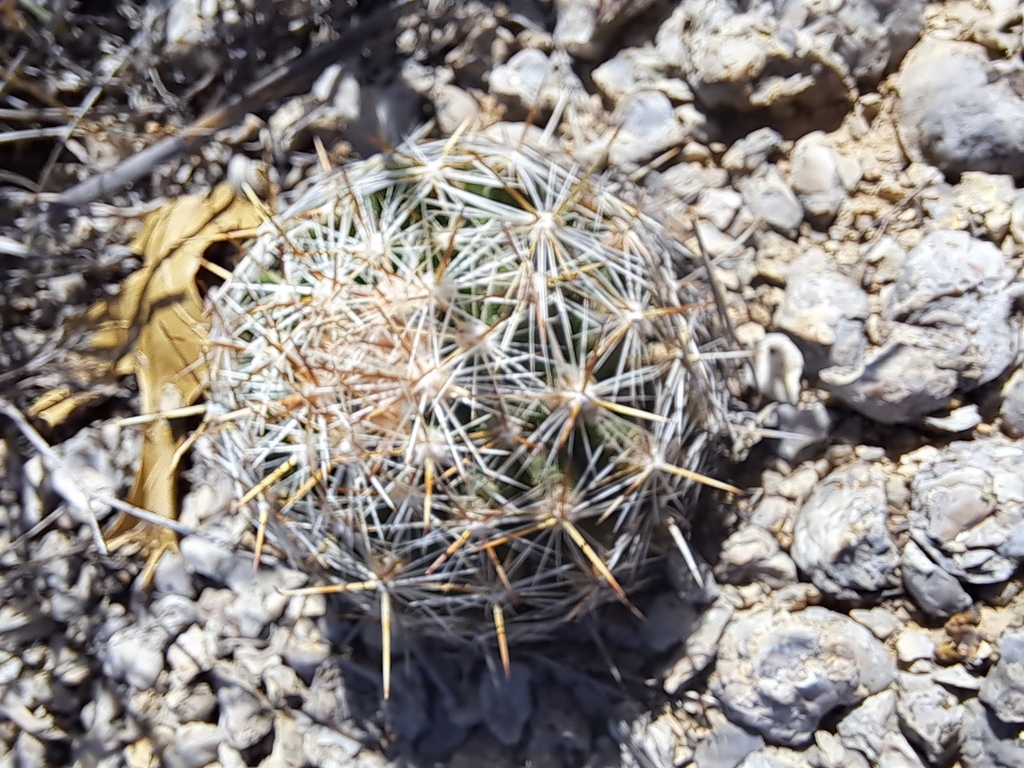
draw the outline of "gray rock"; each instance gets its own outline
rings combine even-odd
[[[543,685],[536,688],[536,710],[531,720],[528,740],[525,748],[527,759],[531,765],[584,765],[591,755],[592,737],[590,725],[569,691],[559,686]]]
[[[169,768],[202,768],[217,759],[218,745],[226,740],[226,734],[215,724],[199,722],[191,722],[183,725],[174,733],[173,741],[163,755],[163,765]]]
[[[1004,289],[1012,275],[1003,255],[994,244],[974,238],[965,232],[941,230],[928,234],[919,245],[908,253],[895,285],[886,293],[885,318],[892,320],[914,321],[927,313],[933,313],[940,304],[947,308],[963,304],[955,300],[974,294],[984,297],[1000,293]],[[989,380],[1006,368],[1005,363],[1000,369],[983,380]]]
[[[735,768],[749,755],[765,746],[764,740],[761,736],[752,734],[736,725],[727,722],[715,728],[709,737],[699,742],[694,751],[694,763],[701,768]]]
[[[706,219],[698,218],[695,222],[695,229],[702,246],[709,256],[716,258],[730,252],[735,253],[737,241],[723,232],[716,226]]]
[[[520,663],[512,663],[507,679],[501,670],[492,671],[484,670],[479,681],[479,703],[482,719],[489,731],[503,744],[510,746],[518,743],[532,714],[532,674],[529,667]]]
[[[847,194],[839,170],[839,162],[836,153],[826,142],[823,133],[815,132],[802,137],[796,142],[791,157],[790,182],[804,208],[808,220],[817,227],[826,227],[832,222],[847,199]]]
[[[306,762],[317,768],[350,768],[353,764],[352,759],[362,750],[362,745],[356,740],[322,725],[313,724],[302,733],[302,754]]]
[[[767,531],[757,526],[747,525],[726,539],[722,546],[721,558],[715,569],[715,575],[720,581],[736,584],[744,584],[754,582],[764,583],[771,588],[776,588],[796,581],[796,566],[791,558],[782,551],[775,537]]]
[[[217,697],[208,682],[200,682],[191,687],[173,690],[166,695],[164,702],[167,710],[175,715],[181,723],[208,722],[213,716],[218,705]]]
[[[557,19],[552,36],[558,45],[563,46],[575,57],[583,59],[594,59],[600,57],[609,39],[633,18],[654,4],[654,0],[555,0]]]
[[[737,768],[806,768],[808,764],[808,751],[797,751],[787,748],[772,746],[767,746],[746,757]]]
[[[326,69],[315,85],[314,93],[287,99],[267,120],[270,140],[275,150],[283,154],[305,148],[312,139],[313,134],[323,131],[326,137],[325,142],[329,147],[348,126],[359,120],[367,100],[358,80],[352,72],[342,72],[339,66]]]
[[[913,747],[904,735],[895,730],[887,736],[883,750],[879,755],[876,765],[882,768],[926,768],[925,764]]]
[[[922,207],[932,220],[930,224],[934,229],[964,230],[976,237],[1000,244],[1010,231],[1016,194],[1013,176],[964,171],[956,185],[952,188],[940,181],[932,187],[933,191],[928,203]]]
[[[563,55],[554,54],[550,57],[542,51],[530,48],[516,52],[505,64],[499,65],[491,71],[488,82],[490,92],[499,97],[515,109],[510,118],[518,119],[527,116],[531,111],[540,110],[542,114],[548,113],[556,104],[561,93],[568,90],[578,92],[582,91],[582,85]]]
[[[654,172],[649,175],[646,181],[649,188],[656,192],[664,191],[687,203],[695,201],[703,190],[707,188],[720,188],[728,183],[728,177],[725,173],[717,174],[721,169],[709,168],[696,163],[681,163],[661,172]]]
[[[958,434],[970,431],[983,422],[978,406],[973,403],[950,411],[948,415],[942,417],[930,416],[924,418],[923,423],[932,428],[948,434]]]
[[[787,287],[782,301],[772,318],[774,326],[792,337],[803,353],[805,370],[809,376],[816,376],[824,367],[856,365],[860,360],[866,344],[863,328],[868,314],[868,295],[860,286],[839,272],[830,257],[815,248],[795,259],[786,271]]]
[[[931,764],[938,765],[948,764],[958,745],[957,738],[965,710],[955,696],[927,676],[901,672],[898,679],[898,696],[896,709],[902,729],[909,739],[921,749]]]
[[[700,614],[697,627],[687,638],[684,647],[684,655],[673,666],[666,678],[664,685],[665,691],[671,695],[675,693],[706,668],[716,656],[720,639],[734,612],[732,604],[723,596],[716,600],[714,604]]]
[[[297,707],[299,702],[305,700],[308,691],[306,686],[293,669],[283,664],[269,666],[262,674],[262,680],[270,704],[277,710],[282,710],[290,706]]]
[[[694,134],[693,125],[689,126],[680,120],[669,98],[659,91],[640,91],[624,99],[617,112],[618,129],[609,147],[608,162],[614,167],[635,166],[652,159],[669,149],[681,145]]]
[[[102,650],[104,675],[118,680],[122,680],[137,689],[148,689],[153,686],[164,668],[164,651],[170,640],[169,634],[159,625],[133,625],[116,631]]]
[[[187,561],[179,552],[166,552],[158,562],[153,575],[153,589],[157,593],[182,595],[191,599],[196,596],[196,589],[191,575],[187,569]]]
[[[884,285],[895,282],[901,274],[906,258],[906,252],[894,237],[887,235],[883,235],[864,249],[864,258],[873,268],[865,276],[865,287],[869,286],[877,289]]]
[[[721,166],[735,175],[751,174],[760,168],[766,165],[771,155],[779,151],[783,144],[783,136],[771,128],[765,127],[756,130],[735,142],[724,154],[721,161]]]
[[[874,763],[885,748],[884,741],[888,733],[892,731],[895,717],[896,694],[890,690],[885,690],[867,698],[855,709],[840,720],[836,730],[841,742],[845,747],[859,751]]]
[[[996,665],[990,669],[980,688],[979,697],[1002,722],[1019,725],[1024,723],[1024,629],[1005,631],[998,642],[1000,657]]]
[[[47,750],[46,745],[32,734],[26,731],[20,731],[15,739],[13,755],[10,755],[9,766],[20,768],[47,768],[48,763],[46,757]]]
[[[956,372],[936,362],[937,353],[949,357],[945,350],[927,349],[905,343],[893,343],[869,354],[863,364],[848,372],[837,369],[821,370],[820,377],[826,389],[856,411],[882,424],[897,424],[911,422],[948,404],[952,394],[957,388],[958,378]]]
[[[204,15],[201,0],[184,0],[168,8],[165,25],[164,51],[170,56],[194,55],[201,45],[216,39],[217,31],[212,17]]]
[[[288,602],[288,597],[283,594],[282,590],[293,589],[305,583],[306,577],[298,572],[281,567],[253,574],[251,562],[242,567],[247,581],[238,591],[238,597],[225,611],[225,616],[238,630],[239,635],[246,638],[259,638],[267,626],[280,618]]]
[[[1016,438],[1024,437],[1024,368],[1018,368],[1010,377],[1001,390],[1002,400],[999,413],[1002,420],[1001,426],[1003,431],[1011,437]]]
[[[352,713],[349,704],[345,681],[341,668],[335,663],[324,664],[318,671],[309,688],[309,692],[302,706],[302,711],[316,721],[330,727],[339,728],[350,719]]]
[[[858,707],[840,721],[837,728],[840,743],[849,750],[855,750],[864,756],[870,765],[883,766],[887,768],[924,768],[923,764],[906,738],[899,730],[896,712],[896,693],[890,689],[869,697]]]
[[[176,594],[169,594],[155,600],[149,609],[152,616],[152,620],[170,636],[175,637],[179,635],[198,620],[198,611],[194,601],[184,596]]]
[[[221,768],[248,768],[248,764],[240,752],[224,743],[218,746],[217,761]]]
[[[169,672],[168,684],[172,689],[187,688],[202,671],[199,665],[176,643],[172,643],[168,648],[166,654],[167,668]]]
[[[995,379],[1013,362],[1018,346],[1017,334],[1010,322],[1011,299],[1006,290],[1011,274],[1000,251],[991,243],[976,239],[965,232],[938,231],[930,233],[906,256],[895,283],[882,289],[884,323],[879,326],[878,348],[869,353],[861,364],[822,371],[820,375],[829,391],[866,416],[886,424],[908,423],[949,405],[950,397],[957,389],[970,390]]]
[[[762,220],[769,226],[785,235],[794,235],[804,217],[804,212],[800,202],[790,187],[774,167],[770,166],[752,176],[740,179],[737,184],[747,206],[753,215]]]
[[[699,194],[697,203],[693,210],[696,215],[705,219],[721,231],[725,232],[733,221],[743,202],[741,195],[730,189],[715,189],[703,189]]]
[[[898,86],[901,97],[899,108],[899,125],[904,145],[948,174],[976,171],[1024,175],[1024,102],[1005,78],[990,78],[987,52],[981,45],[934,38],[924,41],[909,54],[899,75]]]
[[[1024,190],[1015,190],[1011,209],[1010,224],[1010,232],[1015,243],[1020,244],[1024,243]]]
[[[839,737],[826,730],[818,730],[814,736],[815,746],[807,752],[811,752],[810,761],[818,768],[869,768],[868,762],[862,753],[854,749],[847,748]]]
[[[234,749],[245,750],[258,743],[269,734],[273,726],[273,715],[262,707],[257,698],[237,685],[225,685],[218,688],[217,699],[219,706],[219,726],[226,735],[226,743]]]
[[[948,667],[940,667],[933,670],[930,675],[934,681],[951,690],[959,693],[963,692],[978,691],[982,683],[982,679],[970,673],[963,664],[956,664]]]
[[[408,742],[413,742],[426,730],[430,721],[430,700],[421,671],[410,657],[393,663],[390,697],[385,703],[385,711],[392,730],[398,738]]]
[[[448,760],[454,751],[460,747],[466,740],[470,733],[471,727],[464,725],[453,723],[447,704],[439,697],[434,697],[429,714],[430,718],[429,725],[416,744],[417,753],[427,760],[439,762]]]
[[[1010,578],[1024,554],[1024,482],[1019,471],[1024,459],[1024,447],[994,439],[966,442],[953,442],[921,466],[911,485],[912,498],[908,521],[912,537],[940,567],[962,580],[975,584],[1000,583]]]
[[[463,125],[467,125],[471,128],[477,125],[480,114],[480,106],[476,99],[468,92],[452,84],[448,84],[439,87],[432,95],[435,118],[443,135],[451,135]]]
[[[888,609],[880,606],[869,609],[850,609],[849,616],[859,623],[865,626],[880,640],[885,640],[894,634],[902,625],[901,619]]]
[[[904,546],[901,563],[901,569],[904,589],[918,607],[927,614],[944,618],[964,610],[971,604],[972,599],[963,588],[958,579],[933,563],[919,546],[912,539]]]
[[[776,120],[790,119],[802,112],[820,116],[845,107],[852,99],[857,83],[870,86],[878,82],[889,66],[894,66],[921,29],[923,4],[920,0],[882,4],[861,0],[847,0],[824,9],[807,0],[776,4],[739,4],[725,0],[684,0],[658,31],[655,42],[665,64],[685,73],[698,101],[709,109],[745,112],[767,110]]]
[[[200,671],[207,671],[212,669],[219,655],[217,638],[210,632],[205,631],[202,627],[197,624],[190,627],[176,638],[173,647],[177,648],[195,664]]]
[[[660,766],[673,765],[678,739],[674,726],[678,722],[672,712],[665,712],[655,718],[648,714],[635,719],[630,727],[624,722],[617,723],[618,731],[615,737],[621,746],[621,763],[615,763],[623,768],[641,768],[650,763]],[[633,757],[640,747],[646,760],[641,761],[640,757]]]
[[[663,70],[663,62],[655,49],[649,47],[625,49],[593,70],[591,77],[604,96],[617,106],[625,98],[639,91],[646,90],[660,91],[676,103],[688,103],[693,101],[693,94],[685,80],[675,77],[669,77]]]
[[[225,169],[225,181],[237,192],[241,193],[248,184],[258,194],[269,194],[271,187],[271,180],[276,176],[276,172],[267,162],[239,153],[232,155]]]
[[[241,525],[242,530],[248,528],[250,522],[243,516],[226,514],[230,506],[236,498],[234,480],[211,461],[204,465],[204,477],[202,483],[193,487],[182,500],[180,522],[194,528],[213,521],[215,529],[219,530],[218,536],[222,538],[225,529],[217,524],[228,519],[234,520],[236,525]],[[197,442],[197,450],[207,457],[213,450],[202,436]],[[207,533],[211,528],[205,528]]]
[[[261,764],[261,768],[304,768],[302,741],[302,733],[311,726],[308,718],[302,715],[283,711],[275,713],[273,745],[271,753]]]
[[[898,637],[896,643],[897,657],[901,663],[909,665],[915,661],[923,659],[932,660],[936,650],[936,645],[929,635],[923,632],[906,629]]]
[[[754,352],[753,367],[754,383],[762,397],[768,400],[789,405],[796,405],[800,399],[804,367],[804,357],[798,346],[787,336],[781,333],[767,333],[757,344]]]
[[[960,739],[960,761],[963,768],[1018,768],[1024,764],[1024,741],[1019,737],[1020,725],[1008,725],[999,721],[978,699],[972,699],[964,704],[965,714],[961,724]]]
[[[826,477],[799,511],[794,526],[791,554],[797,566],[806,573],[818,589],[842,599],[855,599],[866,594],[886,592],[900,583],[895,572],[900,560],[896,543],[887,529],[888,509],[885,486],[886,478],[880,469],[873,465],[858,463],[835,471]]]
[[[821,719],[837,708],[856,704],[889,685],[895,676],[895,669],[886,649],[867,629],[847,617],[820,607],[810,607],[794,613],[760,611],[742,614],[728,626],[719,645],[716,673],[711,679],[711,689],[732,721],[762,734],[769,742],[791,746],[803,746],[810,743]]]
[[[794,464],[826,441],[831,434],[832,420],[828,408],[819,401],[797,406],[781,402],[775,411],[776,423],[775,428],[790,435],[779,439],[776,448],[776,453],[787,463]]]
[[[228,576],[234,568],[242,562],[241,558],[225,545],[212,540],[204,535],[194,534],[182,538],[179,547],[182,555],[191,570],[219,584],[225,583]]]
[[[330,643],[324,638],[317,625],[308,618],[302,618],[297,621],[289,633],[281,651],[281,655],[289,666],[293,668],[304,681],[311,681],[320,664],[324,662],[330,654]]]

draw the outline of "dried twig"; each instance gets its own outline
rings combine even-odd
[[[40,196],[41,200],[52,203],[58,211],[85,204],[116,191],[178,155],[195,149],[210,138],[217,131],[236,123],[247,114],[310,84],[324,68],[350,51],[352,47],[385,27],[396,11],[410,4],[413,0],[400,0],[393,4],[380,8],[353,25],[336,39],[319,47],[276,70],[253,85],[226,106],[211,111],[188,126],[178,135],[164,139],[122,162],[113,170],[94,176],[55,197]],[[54,135],[62,135],[63,127]]]
[[[103,535],[90,503],[90,493],[76,482],[73,472],[69,471],[64,460],[28,422],[24,415],[13,404],[0,397],[0,412],[9,418],[40,455],[44,466],[51,478],[51,482],[56,493],[90,525],[96,547],[104,555],[108,554]]]
[[[59,137],[60,141],[53,147],[40,175],[38,185],[40,189],[44,189],[61,152],[65,148],[73,133],[77,129],[88,112],[102,93],[102,86],[93,86],[74,114],[72,119],[64,129],[64,134]],[[107,78],[108,82],[113,73]]]
[[[67,132],[67,126],[57,126],[55,127],[37,128],[18,131],[9,131],[0,133],[0,144],[5,144],[34,139],[63,137]]]

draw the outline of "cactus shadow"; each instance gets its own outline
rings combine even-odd
[[[696,585],[683,558],[672,550],[651,561],[643,587],[630,594],[632,606],[643,619],[619,603],[608,603],[538,639],[510,644],[507,675],[497,643],[489,636],[467,640],[439,635],[393,636],[387,699],[385,695],[379,623],[350,617],[328,620],[325,628],[336,654],[316,671],[304,709],[313,719],[358,740],[400,766],[423,768],[438,766],[549,766],[553,768],[661,768],[673,765],[674,740],[649,727],[671,700],[660,686],[665,672],[679,658],[681,645],[698,624],[704,608],[713,601],[718,592],[709,567],[697,556],[705,585]],[[332,596],[326,616],[355,616],[343,597]]]

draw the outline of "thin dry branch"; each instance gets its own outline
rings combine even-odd
[[[340,58],[358,44],[387,26],[395,12],[409,5],[413,0],[399,0],[383,7],[356,22],[336,39],[317,48],[276,70],[254,84],[226,106],[212,110],[186,127],[180,134],[162,140],[125,160],[112,170],[94,176],[54,197],[40,196],[41,200],[51,203],[57,212],[83,205],[115,192],[177,156],[195,149],[211,138],[215,132],[239,122],[245,114],[258,110],[271,102],[288,96],[310,85],[326,66]],[[63,127],[54,129],[59,137],[67,129]]]

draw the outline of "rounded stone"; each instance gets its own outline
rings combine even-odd
[[[895,669],[886,649],[867,629],[846,616],[815,606],[794,613],[759,611],[745,613],[728,625],[719,645],[718,660],[711,688],[730,720],[759,733],[770,743],[797,747],[809,744],[823,718],[838,708],[855,705],[866,697],[887,687],[895,677]]]
[[[1000,660],[988,673],[980,688],[979,697],[1002,722],[1010,724],[1024,724],[1024,628],[1003,633],[998,643]]]
[[[823,480],[801,509],[795,522],[791,555],[796,563],[819,589],[842,599],[854,599],[865,594],[878,593],[893,589],[898,583],[896,572],[900,556],[895,542],[887,529],[888,509],[885,485],[886,477],[878,467],[864,463],[859,463],[834,471]]]
[[[908,521],[912,537],[938,565],[961,580],[975,584],[999,583],[1009,579],[1024,556],[1024,479],[1019,471],[1024,461],[1024,446],[997,439],[954,442],[922,465],[911,484],[912,499]]]

